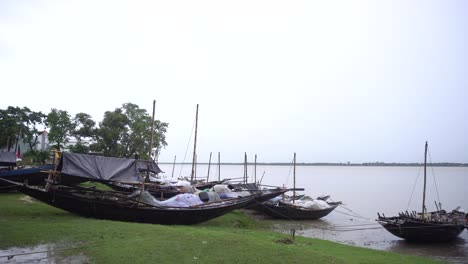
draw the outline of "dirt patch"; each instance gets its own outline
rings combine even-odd
[[[289,238],[284,238],[282,239],[274,240],[273,242],[277,243],[286,244],[294,244],[294,240],[293,240]]]
[[[29,196],[24,196],[18,199],[21,201],[27,203],[31,203],[35,202],[35,199]]]

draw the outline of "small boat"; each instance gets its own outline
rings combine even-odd
[[[49,175],[46,181],[45,187],[32,185],[0,178],[0,182],[16,186],[17,190],[38,200],[55,207],[83,216],[103,219],[173,225],[180,224],[193,224],[209,220],[245,206],[255,198],[255,196],[227,199],[216,202],[204,202],[197,197],[197,203],[188,204],[183,206],[168,205],[163,201],[156,199],[144,189],[144,181],[139,172],[139,160],[105,157],[72,153],[62,153],[58,169],[49,171]],[[84,179],[91,182],[105,183],[110,181],[115,182],[140,183],[141,188],[138,193],[103,190],[97,188],[63,184],[69,178]],[[193,194],[181,194],[182,197],[174,197],[173,199],[185,199],[197,196]]]
[[[269,215],[274,218],[294,220],[312,220],[321,218],[326,216],[339,206],[342,202],[329,202],[321,200],[317,198],[318,199],[312,200],[308,200],[315,203],[311,206],[307,206],[307,201],[304,203],[298,203],[296,199],[295,201],[283,199],[278,201],[268,201],[256,207],[255,206],[255,210],[260,211]],[[320,201],[323,203],[316,203]]]
[[[424,183],[422,205],[422,211],[419,213],[415,211],[409,212],[406,211],[401,213],[397,216],[387,217],[383,214],[378,213],[378,217],[377,221],[389,232],[396,236],[412,242],[442,242],[454,240],[463,232],[468,222],[468,216],[458,208],[448,213],[439,206],[436,203],[437,211],[427,212],[425,203],[426,189],[426,179],[427,157],[428,145],[426,141],[425,147],[424,172]]]
[[[283,197],[278,197],[267,201],[252,208],[253,209],[267,214],[275,218],[294,220],[312,220],[322,218],[330,213],[342,203],[340,202],[326,202],[329,196],[325,196],[314,199],[303,196],[301,199],[297,200],[296,190],[295,177],[296,155],[294,152],[294,158],[293,163],[294,169],[294,178],[293,195],[291,198]]]

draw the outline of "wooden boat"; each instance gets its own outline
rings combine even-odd
[[[194,224],[209,220],[243,207],[251,201],[254,197],[249,197],[225,200],[218,202],[208,203],[187,207],[177,207],[157,206],[139,201],[139,196],[131,197],[126,192],[110,191],[105,191],[92,188],[85,188],[80,186],[52,185],[47,189],[2,179],[0,180],[10,184],[16,184],[19,191],[40,201],[50,205],[82,216],[103,219],[157,224],[176,225],[183,225]]]
[[[18,167],[16,161],[16,154],[12,152],[0,152],[0,166],[5,166],[0,171],[0,178],[18,182],[23,182],[27,181],[31,185],[44,183],[44,178],[48,176],[40,171],[49,170],[53,168],[53,165],[49,164],[41,166],[23,168],[25,167]],[[3,182],[0,182],[0,192],[9,191],[15,190],[15,185],[9,185]]]
[[[249,203],[255,196],[240,198],[229,199],[218,202],[206,203],[201,203],[194,206],[179,207],[150,204],[142,200],[140,195],[135,196],[128,192],[108,191],[66,184],[70,179],[103,183],[110,182],[122,182],[143,185],[145,180],[140,175],[141,161],[132,159],[105,157],[72,153],[62,153],[57,170],[50,170],[45,187],[33,186],[28,184],[0,178],[0,182],[15,186],[21,192],[47,204],[79,215],[103,219],[139,222],[163,224],[194,224],[214,218],[243,207]]]
[[[1,178],[17,182],[26,182],[31,185],[42,184],[47,176],[48,175],[40,172],[44,170],[49,170],[53,168],[53,165],[44,165],[44,166],[28,168],[21,168],[0,172],[0,178]],[[0,182],[0,191],[9,191],[17,189],[15,185],[10,185],[4,182]]]
[[[427,212],[425,203],[426,189],[426,178],[427,156],[428,145],[426,141],[425,148],[424,175],[424,183],[422,205],[422,209],[421,213],[417,213],[416,211],[399,213],[399,216],[387,217],[378,213],[378,217],[377,221],[389,232],[396,236],[412,242],[441,242],[453,240],[458,237],[465,228],[468,221],[468,216],[456,209],[450,212],[441,209],[436,202],[437,211]]]
[[[293,220],[312,220],[321,218],[328,215],[330,213],[337,207],[342,203],[340,202],[327,202],[328,207],[323,209],[309,208],[302,206],[296,205],[289,201],[280,201],[275,203],[271,202],[266,202],[255,208],[256,210],[267,214],[275,218]]]
[[[316,202],[312,199],[308,200],[309,204],[300,202],[296,198],[295,170],[296,160],[296,155],[295,153],[293,162],[294,170],[293,174],[294,178],[293,194],[292,199],[283,198],[278,200],[270,200],[254,207],[253,209],[267,214],[274,218],[294,220],[312,220],[322,218],[330,213],[342,203],[340,202],[327,202],[328,196],[315,199],[315,201],[320,201],[320,203]]]

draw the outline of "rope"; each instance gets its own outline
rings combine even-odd
[[[286,179],[285,186],[287,186],[289,181],[289,178],[291,174],[291,171],[293,167],[293,166],[292,164],[289,168],[289,170],[288,175]],[[293,163],[293,161],[290,162]]]
[[[439,196],[438,188],[437,183],[435,177],[434,167],[432,166],[431,166],[432,174],[435,186],[437,197],[439,205],[441,204]],[[432,160],[429,149],[428,150],[428,151],[430,162],[432,165]]]
[[[187,155],[191,140],[193,134],[196,121],[194,120],[192,127],[191,132],[188,143],[187,144],[186,150],[184,156],[181,166],[179,174],[179,177],[177,178],[181,178],[182,170],[185,163],[185,160]]]
[[[415,181],[413,185],[413,188],[411,193],[410,198],[408,202],[406,210],[408,210],[409,207],[413,196],[416,185],[420,175],[421,169],[422,168],[420,165],[418,172],[418,174]]]

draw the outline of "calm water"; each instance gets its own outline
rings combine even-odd
[[[457,240],[452,243],[423,245],[407,243],[391,234],[376,224],[377,212],[383,213],[387,216],[391,216],[405,210],[421,211],[423,178],[423,169],[418,167],[369,167],[325,166],[296,166],[296,187],[305,188],[304,194],[314,197],[328,193],[334,201],[343,201],[345,207],[339,207],[329,215],[321,219],[312,221],[289,221],[265,219],[272,222],[277,230],[288,232],[291,228],[295,228],[297,233],[304,236],[322,238],[352,245],[392,251],[409,254],[421,255],[456,263],[468,263],[468,233],[466,229]],[[468,212],[468,168],[450,167],[428,168],[426,203],[428,210],[436,210],[434,202],[440,198],[443,209],[451,210],[459,206]],[[263,177],[262,184],[292,187],[293,183],[293,170],[291,166],[259,166],[257,168],[257,181]],[[221,179],[243,177],[244,169],[242,165],[221,165]],[[174,177],[190,175],[191,165],[176,165],[174,172]],[[197,174],[199,178],[206,177],[208,170],[208,165],[198,165]],[[166,164],[160,164],[167,177],[172,177],[172,165]],[[211,180],[218,179],[218,166],[211,166],[210,175]],[[253,166],[249,166],[248,171],[249,178],[253,181],[254,170]]]

